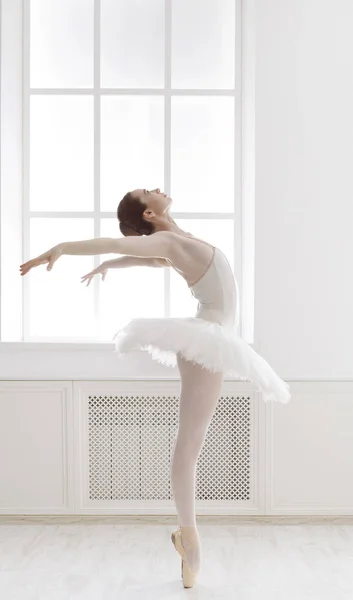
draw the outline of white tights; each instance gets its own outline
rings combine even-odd
[[[179,425],[172,452],[171,471],[171,484],[181,532],[182,543],[185,549],[191,568],[197,571],[200,566],[200,541],[197,529],[195,510],[195,482],[197,461],[203,446],[208,429],[220,397],[223,380],[223,372],[214,373],[198,365],[186,360],[178,353],[177,358],[181,381],[179,412]]]

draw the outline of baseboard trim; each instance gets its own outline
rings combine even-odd
[[[123,515],[111,516],[89,515],[0,515],[0,525],[17,524],[80,524],[110,524],[123,525],[130,524],[134,525],[138,524],[143,525],[167,525],[173,526],[178,525],[176,515],[168,515],[164,516],[156,515]],[[353,515],[341,515],[337,516],[329,515],[293,515],[263,516],[239,515],[209,516],[201,515],[196,517],[198,525],[221,525],[225,526],[240,525],[344,525],[353,525]]]

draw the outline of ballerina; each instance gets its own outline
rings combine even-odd
[[[193,587],[200,568],[200,543],[195,514],[195,480],[197,460],[201,451],[220,396],[224,377],[231,376],[253,383],[261,394],[264,401],[290,402],[289,385],[279,377],[269,364],[236,333],[239,320],[239,288],[227,258],[219,248],[182,230],[170,215],[171,198],[157,188],[153,190],[138,189],[126,194],[119,204],[117,214],[122,238],[97,238],[90,240],[61,243],[19,267],[23,276],[34,267],[45,263],[49,272],[58,258],[63,255],[120,254],[124,256],[105,262],[81,278],[88,286],[94,277],[101,274],[104,281],[108,269],[135,266],[172,267],[185,281],[191,293],[198,301],[197,315],[183,318],[135,318],[115,334],[115,350],[119,356],[134,350],[148,351],[152,358],[168,366],[177,366],[180,373],[181,385],[178,432],[174,441],[171,464],[171,483],[180,528],[172,533],[172,540],[182,559],[182,574],[184,587]]]

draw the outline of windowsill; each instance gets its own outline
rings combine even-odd
[[[122,356],[117,353],[113,342],[49,342],[45,341],[9,342],[2,341],[0,345],[0,380],[64,380],[69,381],[82,380],[175,379],[178,375],[177,370],[163,365],[152,359],[147,352],[135,351]]]
[[[45,350],[82,351],[112,351],[114,348],[114,342],[37,342],[6,342],[0,342],[0,351],[33,350]]]
[[[0,342],[0,351],[12,351],[35,350],[45,351],[49,350],[58,351],[81,351],[106,352],[104,351],[113,352],[115,347],[114,342],[34,342],[4,342]],[[254,345],[249,342],[249,346],[254,349]]]
[[[164,365],[153,359],[148,352],[136,350],[122,356],[115,352],[114,342],[4,342],[0,343],[0,380],[63,380],[67,381],[90,380],[163,380],[178,379],[179,375],[178,369]],[[238,379],[230,377],[226,380]]]

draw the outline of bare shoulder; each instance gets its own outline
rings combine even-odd
[[[156,237],[163,244],[166,253],[166,257],[170,259],[175,259],[183,251],[188,248],[189,239],[186,237],[173,232],[167,231],[160,231],[153,234],[152,233],[152,237]]]

